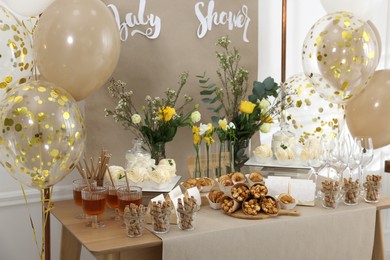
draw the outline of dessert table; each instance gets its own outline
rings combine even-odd
[[[247,220],[234,218],[226,215],[219,210],[213,210],[206,203],[197,214],[196,226],[194,231],[182,231],[176,225],[172,225],[170,232],[157,236],[146,229],[144,236],[137,238],[128,238],[118,222],[106,221],[107,226],[102,229],[94,230],[85,227],[85,223],[73,217],[81,210],[71,201],[63,201],[55,202],[55,208],[52,213],[62,225],[62,235],[60,259],[65,260],[72,259],[79,259],[82,245],[98,259],[153,259],[217,259],[233,259],[238,257],[246,259],[311,259],[385,259],[380,211],[390,207],[390,197],[383,197],[378,204],[368,204],[363,202],[356,206],[348,206],[341,204],[334,210],[324,209],[318,204],[314,207],[297,207],[301,214],[300,216],[281,216],[259,220]],[[106,211],[102,218],[106,218],[114,212]]]

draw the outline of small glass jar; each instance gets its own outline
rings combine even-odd
[[[359,203],[360,186],[360,182],[358,178],[354,178],[350,177],[348,178],[344,178],[343,181],[343,185],[342,189],[343,195],[343,200],[344,204],[349,205],[358,205]]]
[[[286,163],[290,162],[295,159],[296,139],[296,137],[294,133],[289,130],[289,124],[285,122],[280,123],[280,125],[281,129],[273,134],[271,147],[276,160],[280,163]]]
[[[144,143],[142,139],[136,138],[134,138],[132,142],[133,144],[133,146],[131,150],[128,150],[125,157],[126,157],[126,169],[127,169],[131,168],[136,161],[140,159],[139,158],[149,159],[151,158],[151,154],[144,149],[143,148]]]
[[[170,228],[170,214],[159,214],[151,217],[152,229],[154,233],[159,234],[163,234],[169,232]]]
[[[138,206],[132,205],[131,207],[127,206],[125,208],[123,218],[125,226],[126,233],[128,237],[139,237],[143,235],[144,231],[145,219],[146,211],[146,207],[143,207],[143,205]]]
[[[143,235],[144,231],[144,216],[131,216],[125,219],[126,230],[126,233],[128,237],[138,237]]]
[[[327,179],[322,182],[322,186],[320,194],[321,202],[322,200],[322,205],[324,208],[333,209],[337,208],[338,204],[340,201],[342,197],[341,188],[339,181],[330,179],[331,180]]]
[[[381,184],[382,175],[368,174],[364,177],[363,187],[364,191],[364,200],[369,203],[375,203],[379,202],[381,192],[382,182]]]
[[[189,214],[178,214],[178,227],[182,230],[186,231],[190,231],[195,229],[196,219],[196,213],[195,211]]]

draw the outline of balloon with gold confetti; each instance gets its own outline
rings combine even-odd
[[[343,105],[331,103],[320,97],[307,77],[302,73],[291,76],[287,79],[284,86],[292,91],[294,94],[288,96],[287,100],[291,107],[286,110],[286,115],[287,121],[291,126],[290,130],[295,133],[295,135],[300,143],[305,144],[305,141],[309,139],[316,138],[319,140],[323,137],[329,137],[337,135],[339,128],[339,122],[342,118],[344,114],[344,110]]]
[[[377,36],[368,23],[350,13],[342,12],[337,12],[323,17],[314,24],[308,33],[303,44],[302,58],[304,74],[309,78],[317,92],[325,99],[330,102],[339,104],[345,103],[363,90],[371,78],[379,62],[379,46]]]
[[[33,59],[31,39],[29,34],[15,16],[2,6],[0,4],[0,97],[13,86],[27,82],[32,77],[33,63]]]
[[[43,81],[32,81],[12,88],[2,99],[0,105],[0,126],[1,130],[0,137],[0,164],[16,179],[28,186],[39,189],[50,187],[63,179],[76,165],[84,149],[86,133],[83,117],[77,104],[71,95],[51,83]]]

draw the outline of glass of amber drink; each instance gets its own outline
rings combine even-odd
[[[104,212],[105,208],[106,201],[107,195],[107,187],[96,186],[91,188],[87,187],[82,189],[82,205],[84,213],[92,217],[92,222],[91,227],[94,228],[101,228],[106,226],[103,222],[98,222],[98,215],[102,214]]]
[[[118,201],[119,207],[118,206],[120,216],[123,216],[125,206],[128,205],[132,204],[139,205],[142,203],[142,188],[137,186],[128,186],[130,187],[124,186],[120,186],[117,190]]]
[[[92,180],[88,179],[87,181],[84,179],[77,179],[72,181],[73,191],[73,197],[74,201],[77,206],[82,207],[82,199],[81,190],[84,188],[88,186],[87,183],[88,180],[90,186],[93,187],[94,187],[97,185],[96,180]],[[76,216],[77,219],[85,219],[86,217],[86,215],[82,212],[77,215]]]
[[[110,218],[110,220],[120,221],[119,211],[118,209],[119,205],[117,193],[117,190],[120,186],[112,184],[113,183],[107,183],[106,182],[105,187],[107,187],[107,199],[106,199],[108,207],[115,210],[115,216]]]

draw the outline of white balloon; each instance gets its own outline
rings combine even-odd
[[[36,16],[42,13],[54,0],[3,0],[6,6],[14,12],[19,15],[25,16],[27,17]]]
[[[353,14],[366,20],[370,19],[373,15],[373,5],[372,1],[368,0],[320,0],[321,3],[323,7],[327,13],[332,13],[340,11],[344,11],[353,13]]]

